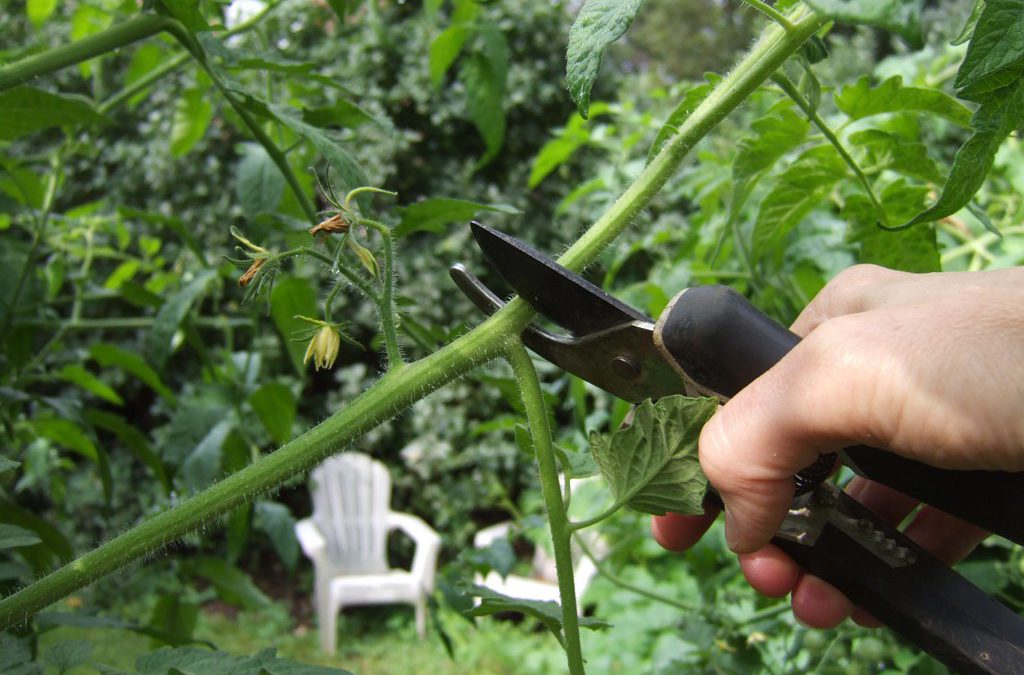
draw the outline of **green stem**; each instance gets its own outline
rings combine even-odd
[[[582,237],[573,244],[558,261],[563,266],[578,271],[584,267],[629,226],[634,216],[647,205],[656,192],[663,186],[695,144],[769,78],[822,24],[822,20],[807,7],[799,5],[786,17],[792,25],[790,32],[776,24],[768,26],[746,55],[698,106],[623,194]]]
[[[335,259],[311,247],[297,247],[272,256],[277,261],[301,255],[307,255],[315,258],[327,264],[330,269],[336,269],[354,286],[379,306],[381,302],[381,298],[358,274]]]
[[[594,554],[585,541],[585,537],[575,535],[575,541],[585,556],[589,558],[594,565],[600,575],[614,585],[660,603],[674,607],[687,613],[702,612],[703,607],[688,604],[678,600],[660,594],[627,581],[609,571],[606,565],[600,560]]]
[[[403,366],[404,362],[397,337],[397,322],[393,299],[395,276],[393,242],[390,229],[382,224],[366,218],[359,218],[359,224],[376,231],[382,239],[384,252],[383,293],[378,304],[388,361],[389,369]]]
[[[846,149],[840,140],[824,120],[811,105],[801,94],[795,84],[782,72],[776,72],[771,78],[797,105],[833,146],[844,162],[856,176],[879,215],[880,220],[884,225],[888,225],[886,214],[871,185],[870,181]]]
[[[773,20],[788,31],[792,31],[794,28],[793,24],[782,14],[777,10],[770,6],[760,0],[741,0]]]
[[[69,44],[34,55],[0,68],[0,92],[28,82],[36,78],[101,55],[165,31],[176,32],[181,26],[174,20],[151,14],[138,14],[105,30]]]
[[[176,55],[160,66],[154,69],[138,80],[127,86],[105,100],[97,108],[97,112],[104,114],[115,108],[177,69],[189,60],[189,54],[183,52]]]
[[[579,675],[584,673],[576,600],[571,549],[571,531],[563,502],[546,407],[537,374],[530,356],[520,341],[514,341],[506,350],[505,357],[514,371],[526,411],[527,419],[537,458],[542,491],[547,511],[552,538],[560,594],[564,642],[570,674]]]
[[[0,601],[0,630],[24,622],[36,612],[93,581],[147,555],[293,477],[301,475],[329,455],[340,450],[361,435],[432,392],[508,349],[535,314],[527,304],[517,297],[476,328],[428,357],[388,374],[344,408],[289,443],[170,510],[157,515],[14,594]],[[600,251],[628,226],[632,217],[645,207],[699,139],[749,95],[816,30],[821,21],[801,5],[789,17],[795,28],[789,32],[772,23],[748,54],[691,115],[676,134],[614,204],[560,260],[567,266],[578,270],[596,258]]]

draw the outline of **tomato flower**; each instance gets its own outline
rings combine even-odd
[[[314,334],[308,344],[303,361],[305,365],[312,357],[316,370],[323,368],[330,369],[333,365],[337,357],[340,348],[341,336],[338,330],[332,325],[324,324]]]

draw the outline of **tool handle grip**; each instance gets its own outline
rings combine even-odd
[[[655,331],[655,344],[677,370],[700,388],[730,398],[774,365],[800,342],[800,338],[760,311],[732,289],[721,286],[700,286],[685,290],[676,296],[659,318]],[[856,446],[843,450],[847,463],[858,473],[1018,543],[1024,544],[1024,474],[993,471],[963,471],[939,469],[875,448]]]

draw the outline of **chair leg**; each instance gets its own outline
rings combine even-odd
[[[426,635],[426,603],[425,598],[421,597],[415,601],[415,613],[416,629],[420,640],[425,639]]]
[[[317,609],[319,629],[320,644],[320,648],[323,653],[332,655],[336,653],[337,629],[337,617],[340,612],[341,608],[332,606],[334,604],[321,597]]]

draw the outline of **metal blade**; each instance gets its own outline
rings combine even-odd
[[[473,221],[471,225],[475,239],[487,258],[509,285],[538,312],[577,336],[583,336],[637,321],[652,323],[650,318],[615,298],[579,275],[566,269],[517,239]]]

